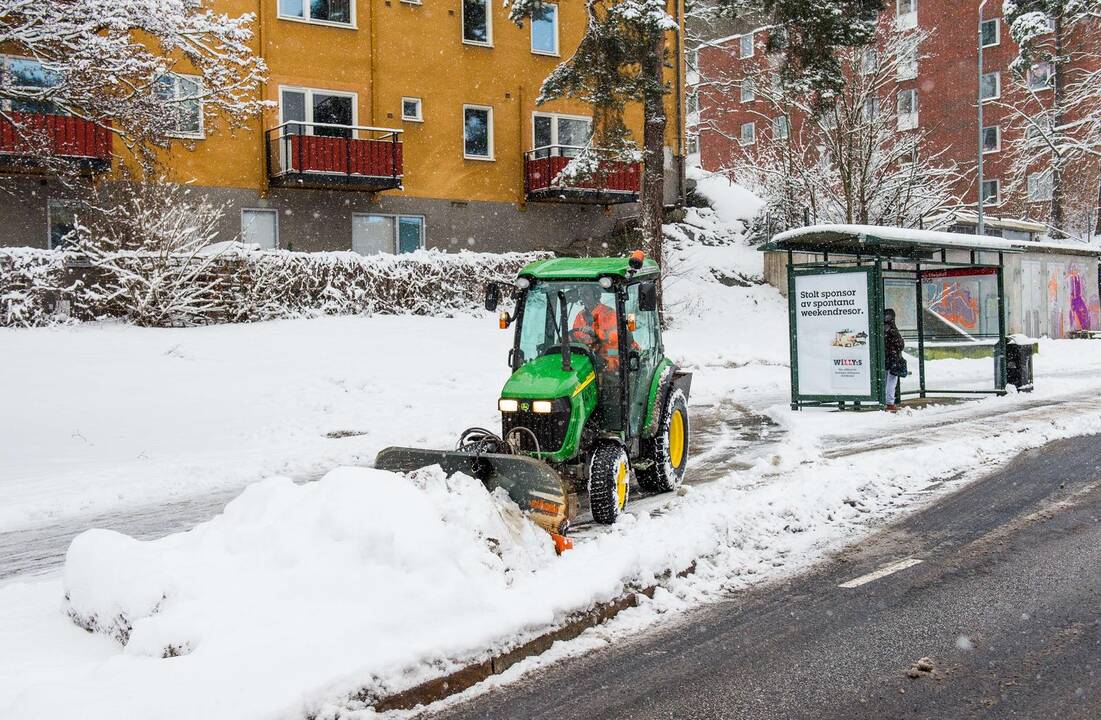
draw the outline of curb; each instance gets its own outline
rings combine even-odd
[[[540,635],[514,649],[496,655],[487,660],[470,665],[444,676],[430,680],[400,692],[376,700],[370,703],[376,712],[413,709],[419,706],[425,706],[466,690],[480,682],[503,672],[524,659],[541,654],[550,648],[555,642],[572,640],[588,629],[606,622],[628,608],[636,607],[639,603],[640,596],[653,597],[660,584],[655,584],[639,590],[627,593],[611,601],[600,604],[588,611],[571,616],[564,625]],[[693,562],[689,567],[675,574],[679,579],[694,573],[697,565]],[[362,697],[358,699],[370,702],[368,698]]]

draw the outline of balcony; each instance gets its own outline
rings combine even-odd
[[[641,164],[612,160],[602,161],[599,173],[590,180],[561,185],[554,182],[557,177],[582,148],[567,146],[548,146],[526,153],[524,165],[525,194],[528,201],[573,203],[606,205],[637,202],[640,188],[641,174]]]
[[[89,172],[110,169],[113,134],[109,126],[78,117],[67,115],[10,111],[0,121],[0,163],[6,171],[25,171],[44,170],[51,160],[61,159]]]
[[[321,123],[287,122],[266,132],[267,161],[270,184],[276,187],[301,188],[324,188],[361,190],[373,192],[401,187],[403,179],[402,130],[361,126],[350,126]]]

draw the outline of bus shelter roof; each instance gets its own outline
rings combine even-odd
[[[1039,242],[898,227],[859,225],[832,224],[800,227],[776,235],[769,241],[758,247],[759,251],[787,251],[818,254],[822,253],[885,258],[932,258],[934,253],[949,250],[1008,253],[1036,252],[1101,256],[1101,248],[1082,244]]]

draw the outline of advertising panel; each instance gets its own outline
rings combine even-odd
[[[795,275],[794,283],[793,311],[797,346],[798,394],[802,396],[833,397],[840,399],[865,399],[873,396],[872,336],[870,328],[869,270]]]

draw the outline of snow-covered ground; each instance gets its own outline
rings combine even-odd
[[[341,465],[367,465],[380,447],[393,443],[447,447],[464,426],[493,423],[509,339],[490,318],[333,318],[183,330],[149,330],[113,325],[0,332],[6,363],[0,389],[10,411],[0,417],[7,448],[0,460],[0,529],[12,531],[158,503],[254,483],[221,514],[191,531],[144,543],[104,530],[83,534],[71,546],[65,572],[0,584],[0,718],[49,718],[80,710],[82,717],[254,718],[371,716],[352,695],[391,693],[520,641],[579,610],[699,560],[695,576],[674,582],[629,617],[636,629],[729,590],[796,571],[885,518],[929,500],[1026,449],[1066,435],[1101,432],[1101,341],[1044,341],[1037,362],[1037,392],[888,414],[789,410],[786,305],[773,288],[719,282],[759,272],[760,259],[751,249],[702,246],[687,237],[678,240],[667,295],[674,325],[664,341],[671,355],[695,372],[692,405],[701,438],[693,467],[705,480],[682,493],[642,499],[611,529],[583,528],[574,550],[555,558],[547,538],[478,484],[429,474],[414,482],[370,469],[334,469]],[[955,375],[986,373],[982,361],[946,361]],[[749,442],[724,417],[755,417]],[[688,220],[715,233],[716,216],[703,211]]]

